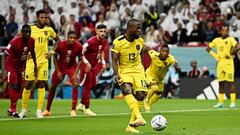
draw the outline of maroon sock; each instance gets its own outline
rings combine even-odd
[[[78,87],[73,87],[72,90],[72,110],[75,110],[76,108],[76,107],[78,100]]]
[[[55,96],[55,92],[56,90],[52,88],[49,90],[47,105],[46,110],[50,111],[50,110],[52,103],[53,100]]]
[[[19,91],[15,89],[9,88],[10,96],[10,108],[12,112],[16,112],[16,107],[19,96],[20,91],[19,93]]]
[[[83,90],[81,103],[84,104],[86,109],[88,109],[90,104],[90,92],[91,88],[85,88],[87,87],[84,88],[83,86]]]

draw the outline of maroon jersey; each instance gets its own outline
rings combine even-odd
[[[101,41],[100,42],[97,38],[97,36],[95,36],[87,40],[88,47],[87,45],[86,50],[86,52],[84,54],[86,58],[89,62],[91,64],[92,68],[95,68],[98,62],[100,62],[101,58],[101,54],[103,50],[104,52],[105,46],[109,45],[107,44],[107,40],[105,38]]]
[[[26,62],[27,56],[29,52],[34,52],[34,39],[30,37],[26,45],[23,41],[22,38],[23,37],[18,36],[11,40],[5,51],[5,52],[8,56],[6,60],[6,70],[12,72],[21,72],[25,69],[24,68]]]
[[[76,68],[77,65],[76,60],[77,55],[80,58],[82,55],[82,45],[78,42],[76,42],[71,46],[68,45],[66,40],[64,41],[62,41],[60,45],[59,44],[57,48],[56,49],[56,53],[60,54],[59,55],[58,60],[58,66],[61,71],[66,70],[64,71],[69,70],[73,69],[71,68]]]

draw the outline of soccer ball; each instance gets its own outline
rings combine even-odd
[[[161,115],[157,115],[153,117],[151,121],[151,125],[153,129],[157,131],[161,131],[165,129],[167,126],[167,121],[165,117]]]

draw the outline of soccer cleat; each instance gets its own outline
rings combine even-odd
[[[215,108],[223,108],[224,106],[224,104],[223,103],[219,103],[213,106]]]
[[[231,103],[230,106],[230,108],[235,108],[236,106],[236,104],[235,103]]]
[[[43,118],[43,116],[41,110],[37,110],[36,113],[37,118]]]
[[[145,126],[146,125],[146,121],[142,118],[139,118],[134,121],[129,123],[130,126],[132,127]]]
[[[144,103],[144,107],[146,112],[150,113],[151,112],[151,108],[147,100],[145,98]]]
[[[140,133],[138,129],[137,131],[135,128],[128,125],[125,131],[128,133]]]
[[[84,107],[86,106],[80,103],[79,104],[77,107],[77,111],[78,110],[82,112],[85,112],[86,108]]]
[[[20,114],[19,113],[20,118],[25,118],[26,116],[27,110],[23,109]]]
[[[84,114],[88,116],[96,116],[96,113],[92,112],[89,108],[85,110]]]
[[[71,110],[70,114],[72,117],[76,117],[77,115],[76,111],[75,110]]]
[[[12,109],[8,109],[7,112],[7,114],[10,118],[13,114],[14,113],[10,110]]]
[[[20,119],[21,118],[18,113],[14,112],[12,114],[12,118],[15,119]]]
[[[42,112],[42,116],[51,116],[51,112],[47,110],[45,110]]]

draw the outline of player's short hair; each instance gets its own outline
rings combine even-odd
[[[99,24],[99,26],[98,24],[96,28],[99,29],[103,29],[107,28],[105,24]]]
[[[31,28],[30,25],[26,24],[25,23],[22,27],[21,31],[24,32],[31,32]]]
[[[140,21],[136,19],[132,19],[128,21],[127,24],[127,29],[132,26],[136,24],[136,23],[140,23]]]
[[[42,10],[38,10],[36,13],[37,18],[39,15],[45,13],[43,14],[48,14],[45,10],[41,9]]]
[[[161,48],[168,48],[169,50],[169,46],[165,44],[166,45],[162,45]]]
[[[224,25],[223,24],[222,29],[224,28],[228,28],[226,29],[229,30],[229,25]]]
[[[76,36],[76,32],[74,31],[69,31],[67,35],[69,36],[71,34],[75,34]]]

